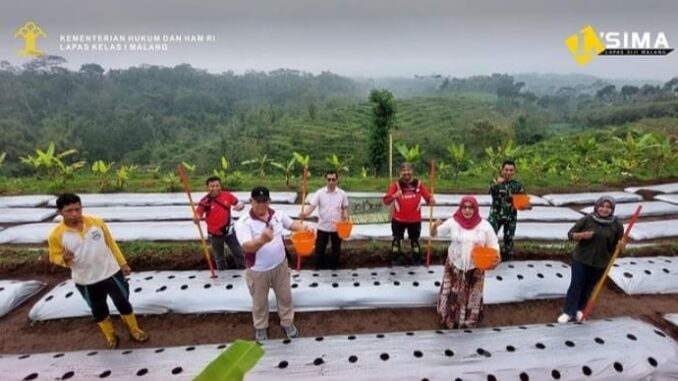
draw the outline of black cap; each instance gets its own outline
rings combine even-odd
[[[251,194],[251,198],[259,201],[263,201],[270,200],[270,195],[269,190],[265,187],[260,186],[252,189]]]

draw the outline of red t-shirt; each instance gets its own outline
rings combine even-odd
[[[238,204],[238,200],[232,193],[225,191],[221,191],[217,197],[213,198],[208,194],[201,199],[196,209],[196,213],[201,219],[204,213],[206,220],[208,233],[215,235],[224,235],[223,228],[230,223],[231,211],[231,206]]]
[[[421,202],[422,196],[427,203],[429,203],[431,195],[423,183],[416,179],[408,184],[398,181],[391,184],[388,189],[383,201],[387,205],[394,203],[394,207],[392,219],[400,222],[411,223],[421,222]],[[393,196],[400,188],[402,195],[398,199],[394,199]]]

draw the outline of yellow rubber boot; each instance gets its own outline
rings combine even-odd
[[[122,320],[124,321],[127,326],[129,330],[130,335],[132,339],[138,342],[145,342],[149,340],[149,336],[143,331],[139,327],[136,318],[134,314],[130,314],[126,315],[121,315]]]
[[[112,321],[109,316],[106,319],[98,323],[98,325],[105,337],[107,342],[107,349],[114,349],[118,347],[119,340],[115,332],[115,329]]]

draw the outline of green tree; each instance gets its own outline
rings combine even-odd
[[[393,94],[386,90],[379,90],[373,89],[369,95],[369,101],[372,106],[372,122],[369,126],[368,137],[368,146],[370,163],[377,174],[383,174],[388,160],[388,141],[389,133],[395,127],[396,107],[395,100]]]

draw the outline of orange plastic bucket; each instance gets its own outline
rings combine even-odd
[[[305,231],[293,233],[291,240],[293,244],[296,253],[300,256],[310,256],[313,252],[314,245],[315,241],[315,234],[311,232]]]
[[[513,194],[512,198],[513,200],[513,206],[518,210],[523,210],[527,208],[530,203],[530,198],[528,195],[524,194]]]
[[[353,224],[349,221],[341,221],[336,223],[337,235],[338,233],[339,238],[344,239],[348,239],[350,236],[352,229]]]
[[[476,267],[481,270],[485,270],[489,269],[493,267],[497,261],[498,257],[498,251],[492,248],[486,247],[475,247],[472,251],[472,259]]]

